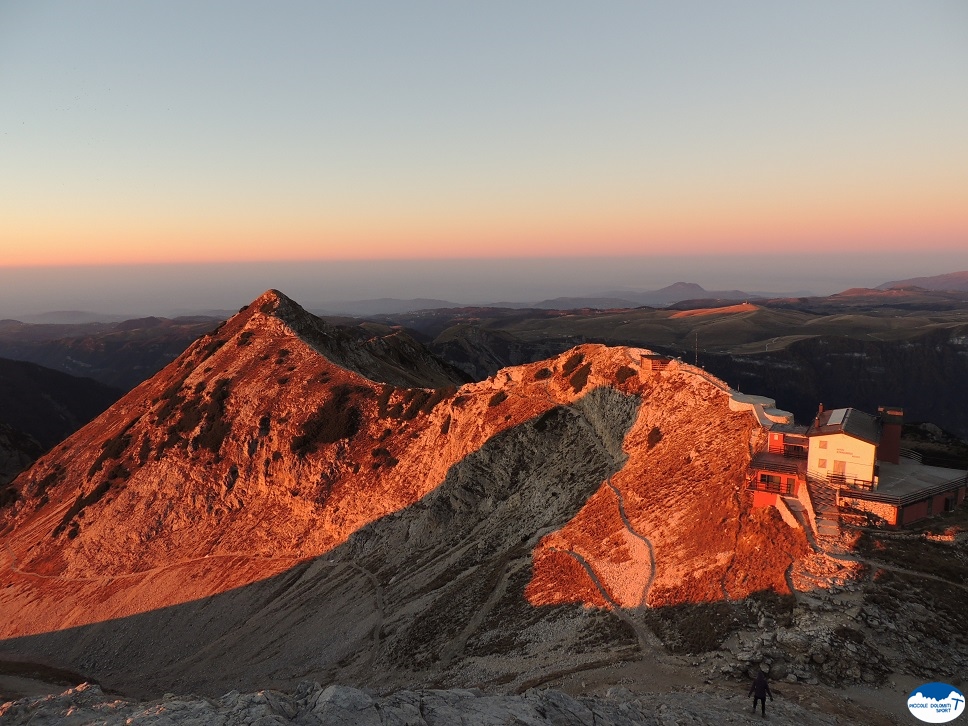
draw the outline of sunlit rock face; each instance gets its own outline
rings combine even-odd
[[[804,550],[801,533],[775,525],[775,510],[750,510],[742,494],[751,437],[759,434],[751,416],[730,413],[725,395],[699,376],[682,371],[651,376],[637,383],[636,391],[641,400],[635,420],[616,455],[624,460],[616,473],[597,490],[578,514],[563,528],[545,537],[535,552],[535,575],[526,592],[531,603],[550,604],[578,599],[600,605],[631,607],[703,602],[740,598],[759,590],[788,591],[783,573]],[[575,590],[576,581],[587,580],[583,590]]]
[[[788,591],[784,573],[807,548],[802,533],[786,526],[772,508],[754,510],[742,489],[751,446],[762,433],[749,413],[729,411],[727,393],[683,365],[656,371],[642,364],[643,350],[584,345],[545,361],[509,368],[482,382],[459,385],[461,376],[400,331],[371,337],[326,325],[278,292],[269,291],[35,464],[15,482],[20,498],[2,510],[3,565],[0,581],[0,633],[6,649],[68,664],[132,689],[177,683],[203,690],[270,677],[285,682],[320,673],[358,683],[398,682],[406,673],[431,674],[454,683],[521,682],[563,660],[581,662],[637,651],[649,639],[638,629],[607,614],[614,609],[738,599],[760,590]],[[146,645],[144,631],[165,634]]]

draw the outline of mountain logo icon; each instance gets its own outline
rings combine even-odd
[[[918,687],[909,696],[907,703],[910,712],[921,721],[929,723],[948,723],[963,714],[965,707],[965,698],[963,693],[951,685],[939,682],[931,682]]]

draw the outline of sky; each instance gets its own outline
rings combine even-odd
[[[244,305],[251,290],[302,285],[311,269],[321,275],[316,297],[433,296],[460,294],[482,302],[520,289],[500,284],[516,268],[523,284],[567,294],[580,288],[661,287],[683,277],[707,286],[776,289],[779,277],[801,269],[782,289],[832,291],[860,283],[968,268],[968,3],[956,1],[680,2],[373,2],[0,2],[0,286],[0,316],[6,296],[47,309],[148,304],[148,288],[181,290],[178,304],[208,305],[216,288],[225,307]],[[84,293],[98,280],[122,277],[132,292]],[[228,272],[253,280],[234,286]]]

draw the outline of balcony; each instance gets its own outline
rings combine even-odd
[[[796,483],[790,483],[787,477],[783,477],[760,474],[760,478],[751,478],[748,482],[747,489],[751,491],[758,491],[778,494],[784,496],[796,496]]]
[[[859,491],[865,491],[869,492],[875,490],[875,484],[873,481],[851,477],[841,474],[832,474],[822,470],[816,470],[812,469],[807,472],[807,478],[811,481],[822,483],[839,490],[847,489]]]

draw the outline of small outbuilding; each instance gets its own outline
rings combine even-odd
[[[753,492],[755,506],[775,505],[778,496],[797,497],[806,483],[807,469],[807,454],[808,440],[806,436],[806,427],[793,424],[774,424],[769,431],[767,449],[754,454],[749,467],[750,472],[748,488]]]

